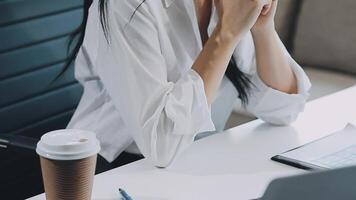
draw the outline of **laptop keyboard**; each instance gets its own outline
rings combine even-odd
[[[356,145],[354,145],[334,153],[317,159],[312,161],[312,162],[317,164],[318,165],[326,167],[331,169],[336,168],[344,167],[349,166],[356,165]]]

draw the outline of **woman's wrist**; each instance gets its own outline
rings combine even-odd
[[[255,30],[251,30],[252,36],[255,43],[268,43],[268,41],[274,41],[275,37],[278,35],[276,31],[277,30],[270,28],[272,29],[265,29],[264,31],[253,29]]]
[[[211,105],[215,97],[215,95],[224,76],[227,67],[233,53],[241,37],[237,35],[235,35],[228,31],[224,31],[219,24],[215,29],[213,33],[205,44],[201,52],[192,67],[201,77],[204,83],[205,91],[208,100],[208,104]]]
[[[270,26],[268,27],[261,28],[253,27],[251,30],[252,36],[258,38],[264,38],[274,36],[276,33],[275,27],[274,26]]]
[[[233,46],[231,47],[235,48],[241,39],[243,34],[242,35],[242,31],[238,32],[234,31],[229,28],[225,27],[222,23],[218,23],[212,35],[212,39],[213,38],[220,43],[224,45]]]

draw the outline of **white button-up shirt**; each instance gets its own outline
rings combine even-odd
[[[160,0],[146,1],[133,16],[134,11],[142,0],[119,0],[110,2],[108,8],[108,41],[106,40],[99,19],[96,0],[90,9],[88,22],[84,42],[75,63],[76,77],[84,87],[84,93],[77,109],[68,127],[90,130],[96,133],[101,143],[101,155],[111,162],[134,141],[143,155],[151,160],[156,166],[168,166],[180,152],[193,143],[194,139],[198,133],[222,130],[232,110],[238,94],[232,83],[225,77],[222,82],[215,100],[211,107],[208,106],[202,79],[195,71],[191,69],[193,63],[202,49],[202,45],[196,15],[194,0]],[[247,110],[268,123],[283,125],[292,122],[303,109],[311,85],[303,70],[290,56],[285,49],[285,54],[288,58],[298,81],[298,94],[287,94],[266,86],[260,78],[256,71],[255,47],[251,33],[247,33],[237,47],[234,56],[241,71],[247,74],[253,84],[250,94]],[[214,14],[209,28],[211,32],[216,24],[218,15]]]

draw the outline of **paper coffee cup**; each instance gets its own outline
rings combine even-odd
[[[43,135],[37,145],[36,151],[40,156],[41,166],[46,196],[46,200],[71,199],[91,199],[91,195],[96,163],[97,154],[100,150],[99,142],[96,138],[94,133],[88,131],[69,129],[64,129],[50,132]]]

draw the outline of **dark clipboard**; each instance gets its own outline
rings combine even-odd
[[[299,161],[290,159],[279,155],[278,155],[271,157],[271,160],[287,165],[298,168],[298,169],[309,170],[321,170],[325,169],[325,168],[309,163]]]
[[[271,160],[274,161],[287,165],[301,169],[306,170],[323,170],[328,169],[323,167],[315,165],[314,164],[301,161],[288,158],[283,156],[283,154],[288,152],[296,150],[317,142],[331,136],[336,133],[333,133],[316,140],[315,140],[305,144],[289,150],[282,153],[278,155],[272,157]]]

